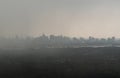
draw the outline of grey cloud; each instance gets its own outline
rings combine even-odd
[[[91,27],[95,30],[93,30],[92,31],[98,33],[97,32],[97,27],[101,25],[103,25],[101,29],[105,27],[103,26],[110,24],[112,25],[117,22],[114,22],[120,19],[119,15],[120,11],[119,12],[120,5],[120,1],[116,0],[0,0],[0,35],[5,36],[13,35],[12,36],[17,34],[20,35],[20,34],[27,35],[37,35],[41,33],[54,34],[73,35],[77,35],[75,36],[79,35],[75,33],[76,30],[76,32],[80,31],[78,29],[87,36],[87,35],[85,32],[89,33],[90,32],[89,28]],[[110,22],[109,24],[110,19],[114,19],[112,23]],[[112,32],[112,30],[106,32],[106,34],[110,32]],[[98,24],[94,24],[90,22],[95,22]],[[118,21],[117,23],[117,27],[119,25]],[[113,27],[114,26],[109,27],[112,29]],[[94,26],[97,25],[99,25],[98,26]],[[81,35],[83,34],[78,34]],[[104,22],[103,20],[104,18]]]

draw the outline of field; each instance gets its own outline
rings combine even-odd
[[[63,48],[65,49],[59,48],[52,48],[36,49],[16,50],[0,50],[0,78],[120,78],[120,48],[114,47],[106,47],[102,48]]]

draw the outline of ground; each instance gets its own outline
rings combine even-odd
[[[16,50],[0,50],[0,78],[108,78],[120,78],[120,48],[114,47],[104,47],[102,48],[60,48],[62,49],[57,48],[53,48],[35,49]]]

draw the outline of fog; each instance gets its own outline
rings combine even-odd
[[[30,37],[22,38],[18,36],[15,37],[17,38],[0,38],[0,49],[7,50],[22,50],[27,49],[34,50],[34,49],[36,50],[44,48],[48,49],[49,48],[75,48],[90,47],[94,48],[101,47],[120,47],[120,38],[113,37],[103,38],[97,38],[90,36],[87,38],[81,37],[79,38],[75,37],[71,37],[60,35],[52,35],[48,36],[44,34],[38,37]]]
[[[78,36],[86,37],[90,36],[101,37],[108,37],[113,36],[120,37],[119,34],[120,26],[119,28],[120,22],[119,23],[120,17],[120,10],[119,12],[120,6],[120,1],[116,0],[0,0],[0,36],[11,37],[15,37],[16,35],[23,36],[38,36],[44,33],[48,35],[52,34],[57,35],[62,35],[74,37],[72,36],[80,37]]]
[[[120,0],[0,0],[0,78],[108,78],[120,78],[120,20]]]

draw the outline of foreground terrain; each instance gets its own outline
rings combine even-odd
[[[40,49],[34,50],[36,49],[17,50],[0,50],[0,78],[120,78],[120,48],[111,47],[108,47],[104,48],[70,48],[60,49],[54,48],[44,49]]]

